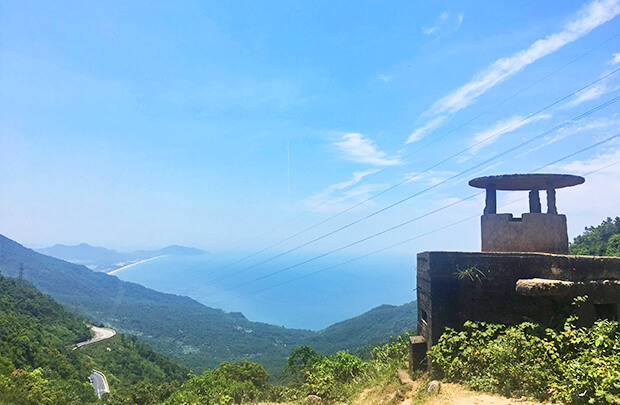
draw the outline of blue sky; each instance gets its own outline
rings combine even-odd
[[[87,243],[123,250],[159,247],[174,243],[215,251],[255,251],[289,236],[409,177],[411,181],[259,256],[294,247],[439,182],[619,95],[620,71],[540,114],[528,116],[620,67],[620,2],[610,0],[537,2],[286,2],[0,2],[0,232],[30,246]],[[475,193],[466,182],[475,175],[528,171],[620,132],[619,102],[394,208],[301,249],[308,254],[323,253]],[[557,193],[559,210],[568,215],[571,237],[608,216],[618,215],[620,164],[595,173],[583,186]],[[478,197],[347,250],[352,255],[369,252],[482,212],[482,201]],[[392,255],[409,256],[420,250],[480,249],[476,219],[395,248]],[[546,171],[585,173],[620,160],[619,144],[616,140],[562,162]],[[466,148],[471,149],[429,171],[425,169]],[[461,127],[422,151],[415,151],[458,127]],[[526,209],[522,202],[509,210],[518,213]],[[500,203],[514,197],[501,195]]]

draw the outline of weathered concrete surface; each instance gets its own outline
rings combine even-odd
[[[414,382],[410,375],[408,371],[403,369],[400,369],[396,371],[399,378],[401,385],[412,385],[415,383]]]
[[[469,185],[473,187],[487,189],[491,186],[497,190],[538,190],[555,189],[574,186],[584,183],[585,179],[580,176],[565,174],[507,174],[503,175],[498,175],[479,177],[469,181]]]
[[[514,218],[512,214],[484,214],[481,218],[481,236],[483,252],[538,252],[564,254],[568,253],[568,238],[566,216],[560,215],[537,213],[524,213],[521,218]]]
[[[427,368],[427,360],[426,356],[427,350],[427,343],[426,339],[422,336],[410,336],[409,349],[409,372],[412,374],[414,370],[423,370]]]
[[[519,280],[539,278],[564,281],[593,286],[606,285],[603,280],[620,280],[620,257],[577,256],[540,253],[445,252],[423,252],[418,254],[417,273],[418,325],[420,334],[425,338],[429,347],[436,343],[446,327],[459,328],[468,320],[514,324],[528,319],[549,324],[560,319],[572,300],[572,294],[561,296],[525,296],[517,293],[517,284]],[[588,304],[583,306],[580,315],[584,323],[592,322],[601,311],[613,312],[613,306],[620,302],[620,295],[596,288],[574,291],[589,296]]]
[[[574,297],[586,295],[596,297],[598,301],[608,301],[612,302],[620,297],[620,280],[600,280],[581,282],[577,282],[537,278],[532,279],[521,279],[517,281],[516,288],[517,294],[527,296],[568,297],[566,296]]]

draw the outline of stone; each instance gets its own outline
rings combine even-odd
[[[441,383],[435,379],[427,384],[426,389],[427,393],[433,394],[437,394],[440,392],[441,388]]]
[[[521,218],[514,218],[512,214],[505,213],[499,214],[484,214],[481,218],[481,240],[483,252],[537,252],[561,254],[567,254],[569,245],[566,215],[543,214],[544,213],[523,213]],[[536,209],[540,212],[540,206]]]
[[[550,188],[556,189],[574,186],[584,183],[585,179],[579,176],[564,174],[510,174],[506,175],[487,176],[473,179],[469,182],[470,186],[478,188],[487,188],[492,187],[498,190],[510,190],[514,191],[521,190],[523,191],[536,189],[539,190],[546,190]]]
[[[409,373],[408,370],[402,369],[397,370],[397,372],[401,385],[412,385],[414,382]]]
[[[410,336],[409,341],[409,372],[412,373],[416,370],[423,370],[427,368],[427,361],[426,357],[427,349],[427,343],[426,339],[422,336]]]
[[[322,402],[322,398],[316,395],[308,395],[305,399],[305,403],[310,405],[321,404]]]

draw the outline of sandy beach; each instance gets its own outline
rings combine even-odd
[[[159,256],[158,256],[150,258],[135,262],[130,264],[114,270],[107,273],[108,274],[113,274],[122,270],[124,270],[133,266],[150,261],[166,256],[167,255],[161,255]]]

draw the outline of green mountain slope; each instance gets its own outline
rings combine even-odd
[[[217,367],[221,361],[234,361],[245,359],[263,364],[272,375],[278,374],[292,348],[305,344],[311,344],[322,352],[329,352],[340,348],[353,349],[380,341],[415,327],[415,316],[411,316],[407,322],[408,314],[399,307],[383,306],[351,321],[335,325],[321,332],[291,329],[250,321],[241,315],[207,307],[190,298],[158,292],[133,283],[125,282],[106,274],[92,271],[85,267],[40,254],[0,235],[0,272],[5,275],[17,276],[21,265],[24,270],[24,277],[32,282],[42,291],[49,294],[69,308],[96,322],[105,324],[119,331],[134,335],[160,352],[197,371],[210,367]]]
[[[220,362],[245,358],[262,363],[271,370],[278,370],[291,349],[315,333],[309,331],[295,330],[249,321],[242,316],[207,307],[189,298],[158,292],[133,283],[125,282],[106,274],[92,271],[87,268],[37,253],[5,237],[0,236],[0,272],[5,275],[16,276],[22,263],[25,278],[31,281],[42,291],[49,294],[70,308],[98,323],[103,323],[117,330],[135,335],[162,353],[170,356],[196,370],[217,366]]]
[[[333,353],[343,349],[354,350],[382,341],[391,336],[396,336],[406,331],[414,329],[417,323],[417,304],[416,301],[399,306],[381,305],[357,317],[334,324],[323,330],[310,340],[309,344],[321,353]]]
[[[598,226],[594,226],[586,227],[584,233],[576,237],[568,249],[571,254],[582,255],[613,256],[620,256],[620,217],[617,217],[613,220],[609,217]]]
[[[113,338],[72,350],[73,344],[91,338],[91,333],[83,318],[68,312],[57,302],[36,290],[29,282],[0,276],[0,404],[88,404],[96,401],[93,388],[87,381],[93,367],[106,373],[112,391],[132,390],[135,384],[159,384],[184,380],[189,371],[171,362],[144,344],[137,342],[133,338],[118,334]]]

